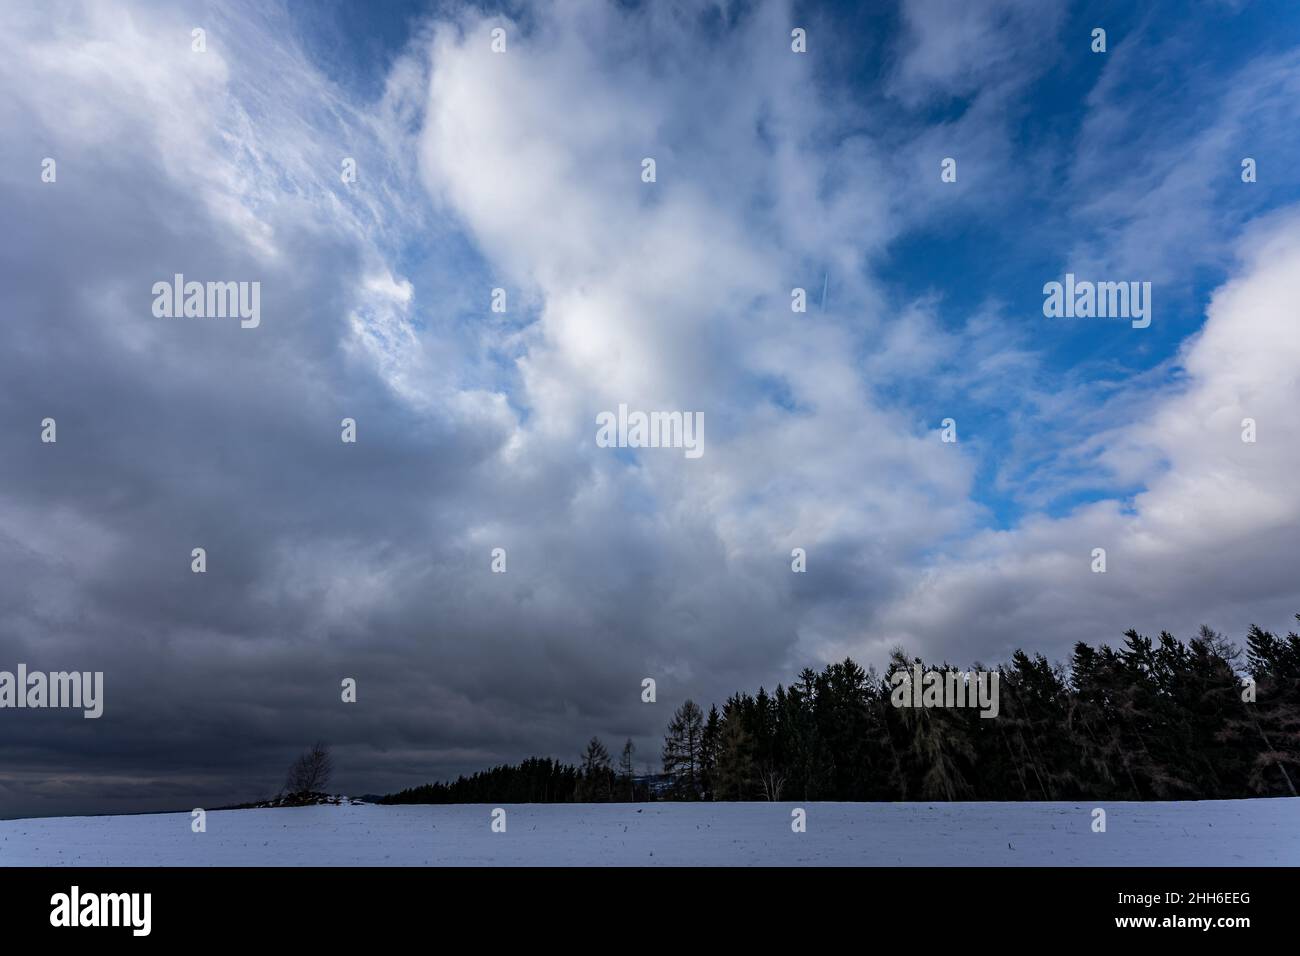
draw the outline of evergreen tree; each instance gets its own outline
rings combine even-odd
[[[738,695],[727,702],[721,722],[720,743],[715,780],[715,800],[739,801],[751,799],[756,783],[754,756],[755,747],[753,738],[745,726],[745,699]]]
[[[706,717],[692,700],[675,710],[662,748],[663,765],[674,799],[981,800],[1140,800],[1295,795],[1300,779],[1300,635],[1283,637],[1253,626],[1247,635],[1244,671],[1240,669],[1241,650],[1207,627],[1186,644],[1164,631],[1154,640],[1129,630],[1118,648],[1077,643],[1066,668],[1017,650],[999,669],[999,716],[985,720],[974,707],[895,707],[888,679],[864,670],[851,659],[800,672],[790,687],[735,693]],[[546,802],[634,798],[631,740],[625,744],[616,774],[603,744],[592,737],[577,768],[542,757],[383,797],[385,803]],[[896,651],[890,669],[911,670],[912,660]],[[948,671],[916,661],[923,671]]]
[[[577,768],[546,758],[531,758],[516,766],[502,766],[460,777],[453,782],[428,784],[381,798],[380,803],[387,804],[514,803],[549,803],[573,801],[579,773]]]
[[[1242,701],[1239,714],[1232,719],[1225,735],[1239,742],[1255,737],[1254,756],[1248,778],[1249,787],[1256,793],[1297,795],[1297,782],[1300,778],[1300,636],[1292,632],[1284,640],[1252,624],[1247,637],[1248,675],[1254,682],[1254,702]]]
[[[712,705],[702,733],[701,744],[701,780],[704,799],[714,800],[715,777],[721,741],[721,719],[716,705]]]

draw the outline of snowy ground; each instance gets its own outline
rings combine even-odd
[[[1046,865],[1300,865],[1300,799],[1107,804],[1107,833],[1092,833],[1092,805],[1055,803],[866,804],[807,803],[807,832],[791,831],[791,804],[507,805],[507,832],[491,833],[491,806],[333,806],[209,812],[206,833],[192,833],[190,814],[0,820],[0,865],[168,866],[285,865]]]

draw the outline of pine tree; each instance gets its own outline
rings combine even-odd
[[[976,708],[904,708],[892,706],[890,682],[846,659],[816,672],[806,667],[789,688],[734,694],[707,716],[690,700],[675,711],[663,744],[663,766],[679,799],[747,800],[780,798],[854,800],[976,799],[997,800],[1140,800],[1167,797],[1205,799],[1294,794],[1300,781],[1300,635],[1282,637],[1252,626],[1247,637],[1245,673],[1238,673],[1239,649],[1207,627],[1186,645],[1164,631],[1154,641],[1129,630],[1120,649],[1077,643],[1067,669],[1018,650],[999,668],[1000,714],[996,720],[982,720]],[[387,803],[512,802],[620,799],[629,792],[633,747],[626,742],[616,774],[599,739],[591,739],[578,769],[544,757],[384,797]],[[893,669],[911,669],[911,661],[899,651],[892,658]],[[1253,697],[1240,684],[1247,676],[1253,683]]]
[[[753,737],[745,727],[744,715],[746,698],[736,695],[724,708],[721,724],[720,743],[715,780],[715,800],[746,801],[752,797],[756,780]]]
[[[924,799],[956,800],[971,793],[965,770],[975,758],[974,747],[966,722],[972,711],[943,708],[909,707],[896,709],[904,729],[905,759],[919,774],[919,794]],[[951,669],[946,664],[938,670],[943,672]],[[924,671],[926,666],[918,659]]]
[[[1258,742],[1252,749],[1256,752],[1248,782],[1255,792],[1297,795],[1296,782],[1300,768],[1300,636],[1292,632],[1284,640],[1252,624],[1248,634],[1248,673],[1255,683],[1255,702],[1242,702],[1240,716],[1234,719],[1227,732],[1248,740],[1252,731]]]
[[[714,800],[715,777],[721,741],[721,719],[716,705],[712,705],[702,733],[701,746],[701,780],[704,799]]]

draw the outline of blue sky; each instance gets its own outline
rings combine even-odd
[[[992,303],[1006,311],[1008,323],[1032,324],[1043,376],[1106,381],[1163,368],[1202,322],[1208,298],[1230,269],[1219,249],[1181,261],[1160,285],[1161,321],[1134,344],[1100,323],[1063,323],[1045,333],[1038,319],[1044,276],[1060,276],[1069,266],[1061,254],[1075,244],[1105,244],[1107,233],[1121,223],[1079,214],[1089,200],[1091,183],[1071,183],[1081,155],[1109,170],[1139,169],[1149,164],[1151,143],[1170,149],[1213,121],[1221,93],[1237,75],[1265,55],[1283,56],[1294,47],[1300,16],[1292,3],[1253,4],[1247,16],[1239,3],[1190,4],[1079,3],[1044,7],[1042,43],[1057,54],[1047,62],[1016,61],[1010,72],[1024,69],[999,116],[1012,154],[996,174],[1004,178],[996,203],[949,203],[936,191],[932,214],[899,233],[861,267],[882,281],[893,309],[930,296],[941,300],[940,327],[957,332]],[[825,23],[813,72],[821,91],[856,105],[821,135],[838,140],[866,130],[957,123],[981,93],[975,86],[938,91],[910,110],[882,96],[908,27],[896,4],[793,4],[790,23]],[[309,56],[321,70],[361,99],[380,97],[389,70],[427,19],[458,6],[432,3],[384,3],[362,12],[353,4],[339,2],[289,11]],[[973,491],[991,527],[1011,527],[1031,510],[1000,477],[998,451],[1016,429],[1020,408],[1013,402],[990,404],[959,394],[953,396],[971,436],[979,435],[986,449]],[[1108,138],[1105,156],[1088,155],[1089,96],[1109,64],[1107,55],[1067,48],[1069,38],[1087,37],[1100,24],[1127,56],[1122,74],[1111,84],[1135,136]],[[1226,145],[1209,158],[1222,165],[1209,206],[1227,220],[1242,221],[1300,199],[1300,179],[1269,176],[1245,191],[1238,180],[1240,156]],[[1239,144],[1266,169],[1285,170],[1295,145],[1285,130],[1264,129]],[[1140,485],[1102,483],[1061,493],[1043,505],[1056,517],[1082,502],[1134,494]],[[685,15],[701,33],[723,37],[752,4],[694,9]],[[919,404],[933,383],[919,379],[886,391],[881,400]],[[413,276],[431,267],[418,237],[402,251],[401,260]],[[457,254],[455,269],[490,272],[471,240]],[[799,279],[820,302],[819,274],[829,290],[829,270],[811,262]],[[482,5],[475,9],[528,21],[529,5]],[[1183,209],[1173,204],[1161,212],[1160,225],[1175,230]],[[860,123],[852,112],[883,109],[884,116]],[[789,401],[787,390],[772,382],[771,401]]]
[[[1300,183],[1294,169],[1300,114],[1300,14],[1292,3],[1089,4],[1056,0],[906,1],[833,5],[580,2],[492,5],[77,2],[17,4],[0,47],[0,204],[12,229],[0,242],[0,303],[10,315],[0,369],[0,641],[0,662],[105,670],[108,705],[93,733],[71,717],[27,714],[0,724],[0,813],[216,804],[276,784],[280,765],[316,736],[333,741],[347,789],[388,790],[537,753],[569,758],[594,733],[654,752],[664,716],[685,697],[711,702],[846,654],[880,666],[894,647],[957,663],[1004,660],[1018,646],[1062,660],[1075,640],[1112,641],[1125,630],[1285,628],[1297,609]],[[178,272],[200,281],[259,281],[261,326],[155,317],[149,290]],[[1044,286],[1070,272],[1087,281],[1151,282],[1152,322],[1044,316]],[[600,446],[595,417],[621,406],[702,414],[705,452]],[[362,707],[339,708],[341,678],[356,678]],[[45,416],[59,420],[57,446],[34,440]],[[643,677],[659,681],[659,710],[641,704]],[[194,546],[211,555],[205,575],[188,570]],[[338,441],[344,416],[359,423],[355,446]],[[492,549],[509,552],[508,573],[491,572]],[[793,288],[807,289],[808,312],[791,312]],[[791,50],[793,28],[807,30],[807,53]],[[1258,182],[1241,181],[1244,157],[1257,161]],[[958,442],[941,441],[943,419],[956,420]]]

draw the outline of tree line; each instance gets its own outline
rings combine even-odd
[[[1078,643],[1064,667],[1018,650],[999,668],[999,716],[988,720],[971,708],[893,706],[889,674],[920,664],[923,670],[949,671],[895,651],[887,674],[866,670],[850,659],[801,672],[789,686],[736,693],[706,713],[690,699],[673,712],[661,752],[663,774],[653,779],[633,775],[633,743],[627,741],[616,763],[598,738],[592,738],[576,767],[543,758],[409,790],[383,799],[391,803],[507,802],[596,802],[656,798],[686,800],[1163,800],[1295,795],[1300,776],[1300,635],[1280,636],[1251,626],[1244,653],[1224,636],[1204,627],[1187,644],[1164,631],[1155,640],[1130,630],[1119,648]]]

